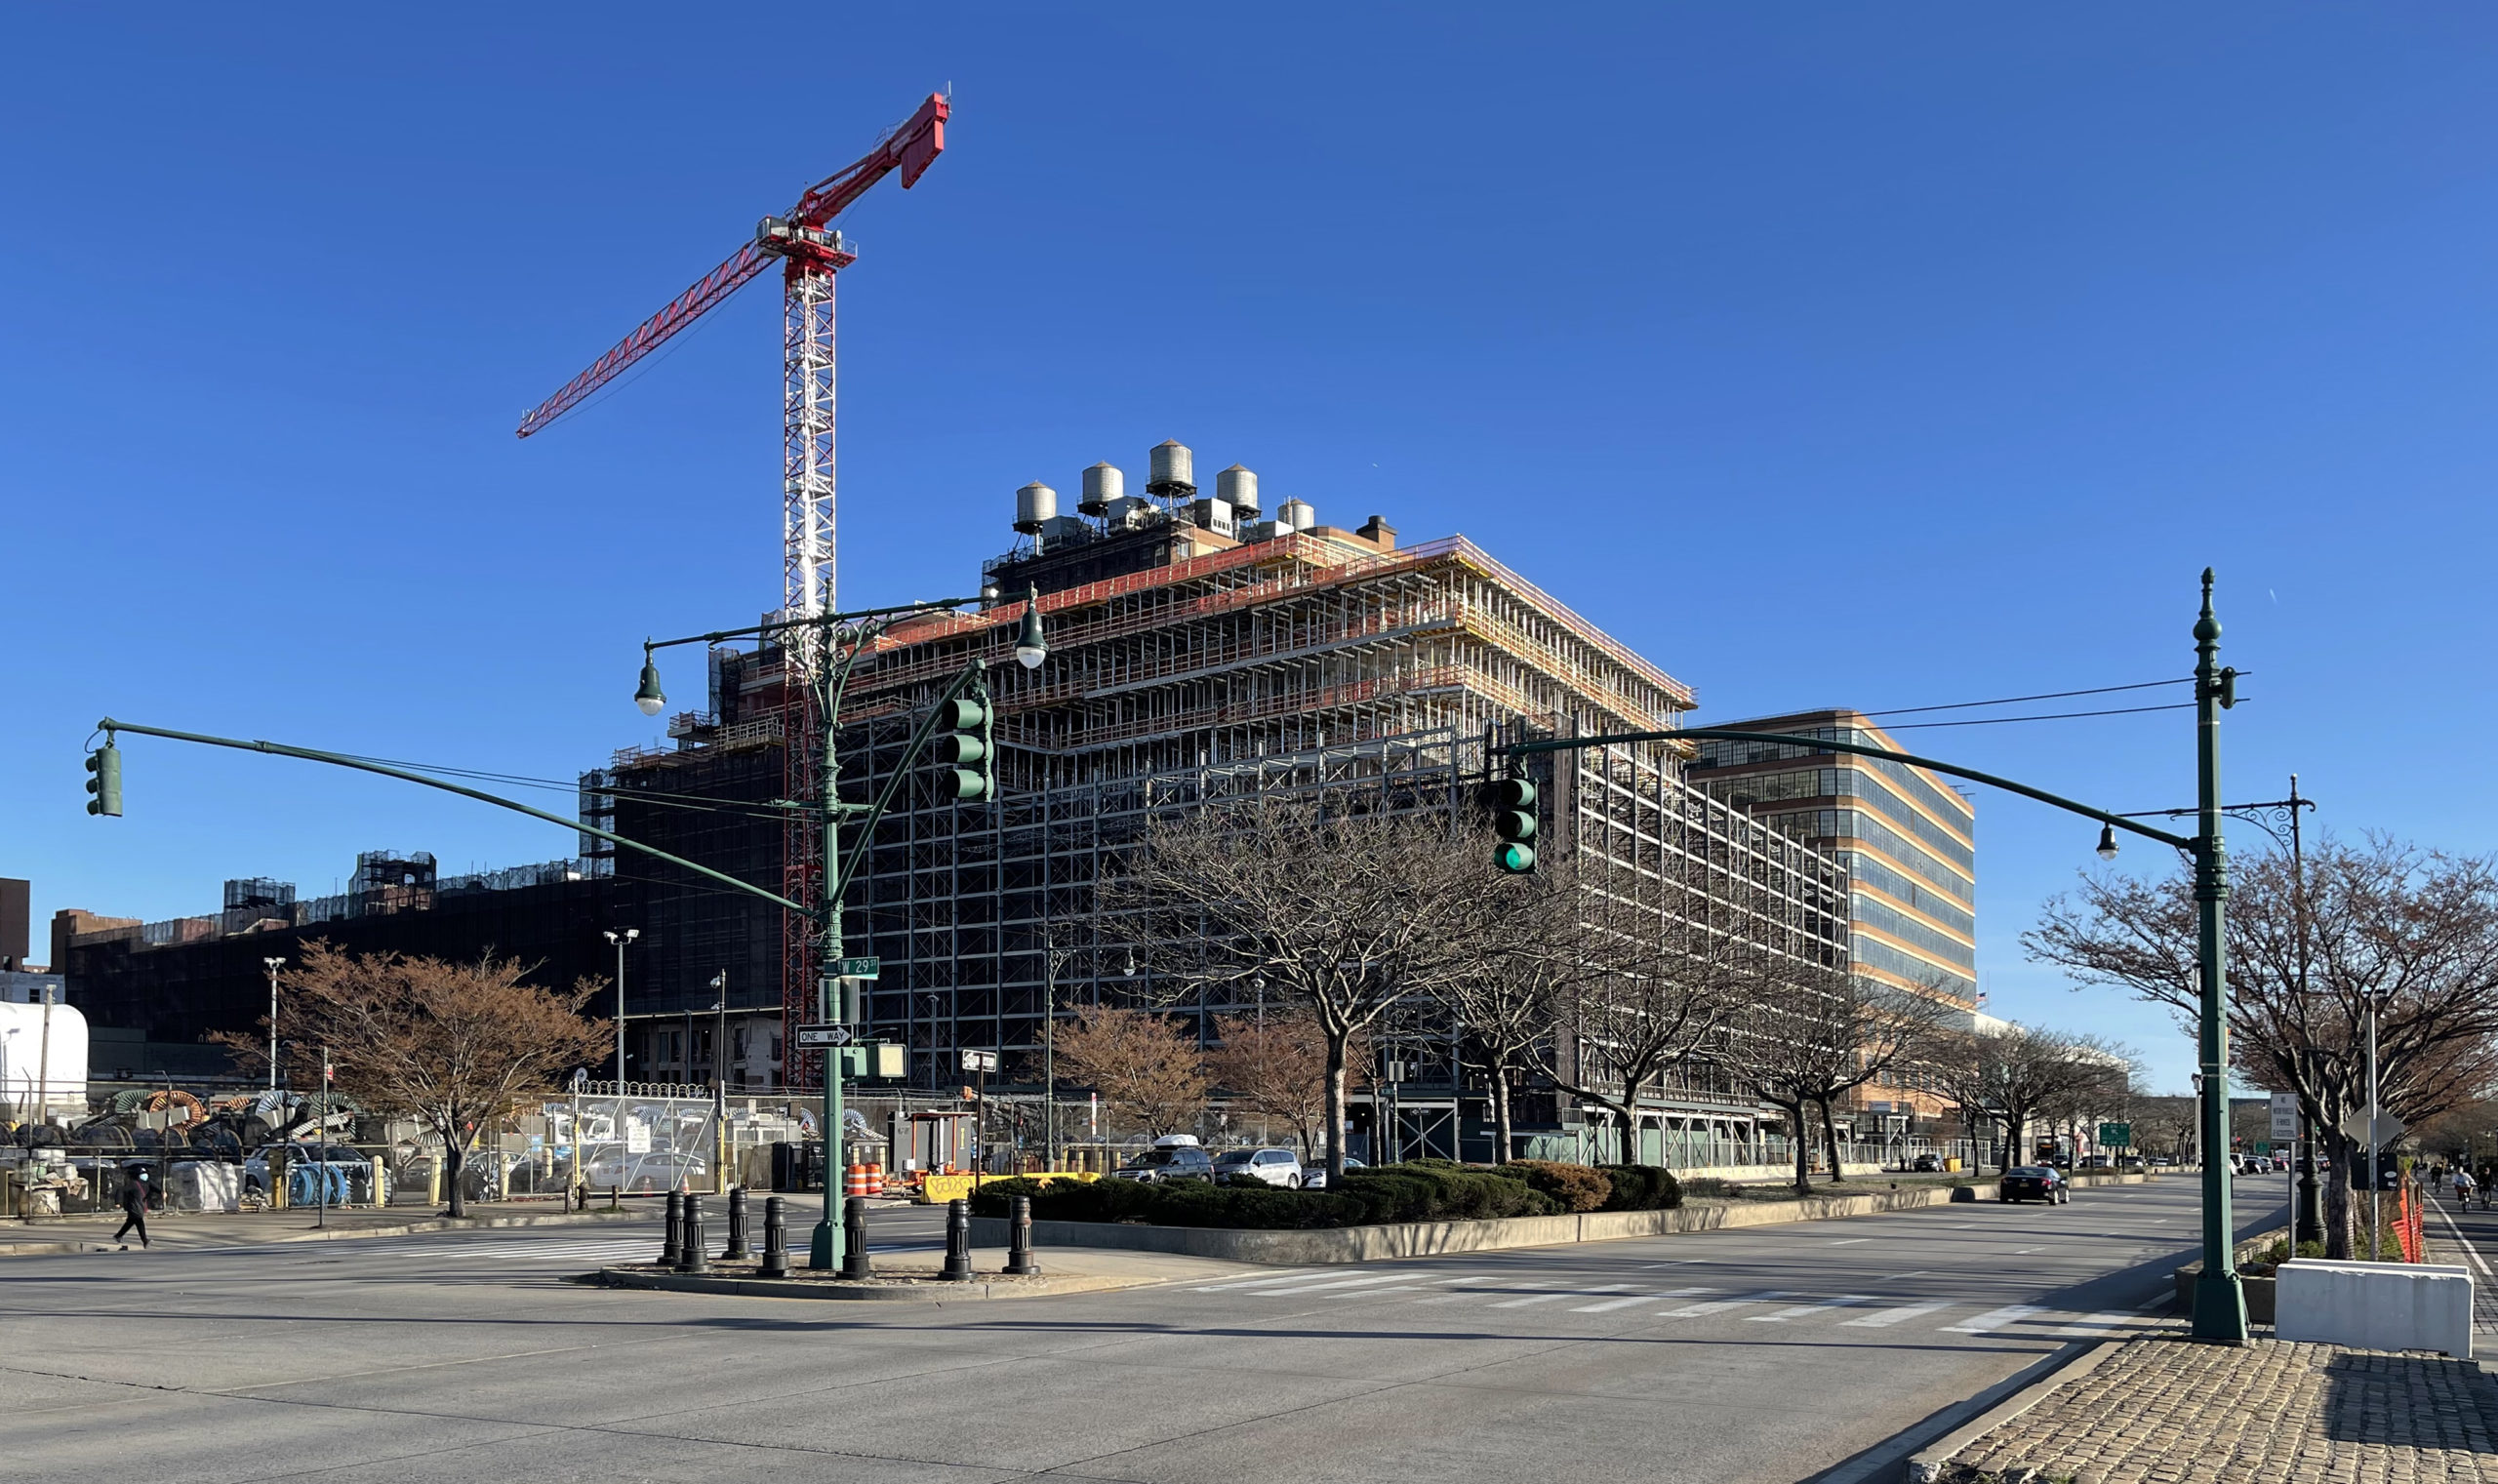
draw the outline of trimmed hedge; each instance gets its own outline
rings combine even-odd
[[[1340,1190],[1302,1190],[1190,1181],[1164,1183],[1110,1180],[1074,1183],[1007,1180],[985,1183],[970,1197],[972,1212],[985,1217],[1006,1217],[1013,1196],[1029,1197],[1033,1219],[1080,1222],[1135,1222],[1160,1225],[1255,1229],[1298,1229],[1446,1220],[1473,1220],[1554,1214],[1558,1204],[1518,1181],[1461,1167],[1434,1164],[1390,1166],[1349,1171]]]
[[[1682,1204],[1682,1189],[1674,1175],[1666,1168],[1640,1165],[1610,1165],[1599,1167],[1599,1172],[1608,1178],[1611,1188],[1607,1198],[1599,1209],[1610,1212],[1676,1209]]]
[[[1498,1173],[1511,1180],[1521,1182],[1553,1201],[1559,1210],[1574,1213],[1604,1209],[1613,1191],[1613,1183],[1606,1175],[1591,1167],[1563,1162],[1537,1160],[1514,1160],[1496,1168]]]

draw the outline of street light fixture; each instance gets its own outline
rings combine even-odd
[[[644,664],[641,669],[639,683],[633,699],[637,707],[645,716],[657,716],[665,707],[666,700],[650,647],[646,645]]]
[[[1027,670],[1037,669],[1047,659],[1048,651],[1039,614],[1039,600],[1036,585],[1027,588],[1026,610],[1014,650],[1015,658]]]
[[[2102,861],[2114,861],[2119,853],[2119,846],[2115,839],[2113,825],[2103,824],[2102,835],[2095,852]]]

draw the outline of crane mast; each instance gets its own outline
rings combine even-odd
[[[785,284],[782,618],[803,618],[834,611],[836,591],[835,368],[834,275],[856,261],[856,253],[828,223],[876,181],[899,171],[903,187],[911,187],[944,148],[949,100],[932,93],[907,121],[888,133],[867,155],[811,186],[785,216],[763,218],[752,241],[670,302],[521,421],[516,436],[526,439],[579,406],[620,375],[780,260]],[[800,628],[784,633],[781,703],[785,799],[819,798],[826,719],[818,713],[809,682],[829,662],[828,635]],[[812,920],[785,909],[783,924],[784,1081],[797,1087],[820,1075],[820,1062],[796,1052],[795,1024],[813,1015],[822,944]],[[782,895],[792,902],[814,902],[825,889],[825,833],[822,822],[794,811],[785,824]]]

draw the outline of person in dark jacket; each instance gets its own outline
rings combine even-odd
[[[143,1251],[149,1243],[145,1220],[148,1191],[145,1169],[133,1169],[125,1184],[121,1202],[127,1218],[113,1239],[121,1243],[121,1250],[127,1251],[127,1236],[135,1227]]]

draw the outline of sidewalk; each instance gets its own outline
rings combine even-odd
[[[595,1205],[588,1212],[569,1213],[559,1201],[469,1203],[466,1216],[455,1223],[433,1206],[332,1209],[323,1223],[318,1212],[302,1208],[231,1214],[153,1212],[147,1218],[151,1241],[155,1247],[182,1250],[514,1226],[589,1224],[607,1221],[656,1218],[662,1212],[658,1201],[626,1202],[619,1212]],[[60,1254],[117,1246],[111,1239],[123,1221],[121,1212],[113,1212],[0,1223],[0,1257]]]
[[[1980,1481],[2070,1480],[2076,1484],[2159,1484],[2187,1480],[2253,1484],[2378,1484],[2382,1481],[2498,1480],[2498,1379],[2469,1360],[2259,1340],[2244,1349],[2156,1338],[2103,1347],[1999,1408],[1969,1429],[1913,1460],[1907,1477],[1921,1484],[1976,1484]]]

